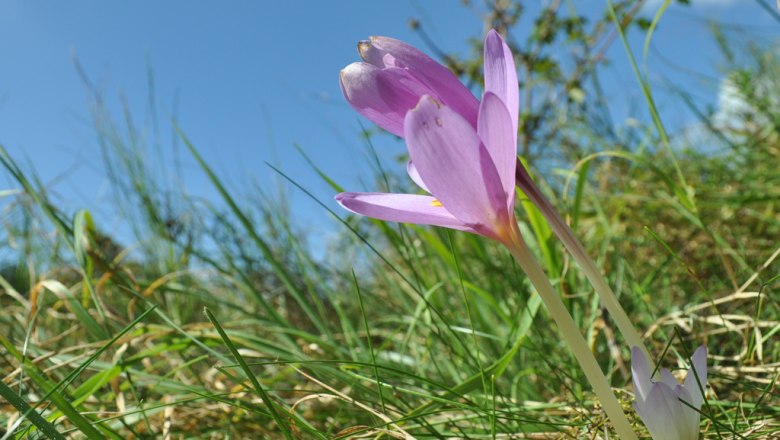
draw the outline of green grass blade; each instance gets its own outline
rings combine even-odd
[[[40,286],[54,293],[65,301],[71,310],[78,318],[95,340],[104,340],[110,336],[106,331],[92,316],[79,300],[73,294],[69,289],[60,282],[55,280],[45,280],[40,283]]]
[[[40,399],[44,401],[50,399],[61,412],[89,438],[105,438],[92,425],[92,421],[83,416],[60,390],[64,390],[94,361],[120,338],[145,319],[147,315],[153,311],[155,307],[151,307],[142,313],[115,336],[91,355],[78,367],[71,372],[57,384],[52,384],[39,369],[36,365],[26,360],[5,339],[0,339],[9,351],[15,352],[17,359],[28,367],[25,371],[38,386],[48,392]],[[105,430],[113,438],[120,438],[115,433]]]
[[[687,208],[692,211],[696,210],[695,202],[678,161],[675,157],[666,129],[661,119],[647,79],[641,74],[619,18],[618,18],[611,0],[608,0],[608,10],[620,37],[633,70],[641,89],[649,110],[651,117],[663,144],[667,149],[672,159],[680,186],[684,190],[677,193],[682,204],[683,202]],[[664,6],[654,18],[658,21],[663,14]]]
[[[382,387],[378,369],[376,362],[376,358],[372,340],[370,328],[364,305],[362,294],[357,278],[353,269],[352,273],[353,277],[353,282],[355,287],[356,295],[357,296],[366,334],[366,341],[370,351],[371,359],[374,369],[374,373],[377,386],[377,389],[383,413],[386,413],[386,405],[382,389]]]
[[[483,385],[483,377],[486,375],[496,378],[501,376],[506,369],[511,363],[521,346],[541,305],[541,299],[539,295],[535,293],[529,300],[521,315],[516,332],[514,343],[500,358],[484,369],[483,373],[474,374],[464,381],[453,387],[435,400],[419,407],[410,412],[406,417],[411,418],[436,409],[449,399],[458,398],[465,394],[475,390]]]
[[[83,415],[73,406],[68,398],[60,391],[60,384],[55,384],[45,377],[44,373],[39,370],[38,366],[26,359],[11,345],[9,341],[0,335],[0,342],[8,351],[12,356],[16,357],[19,362],[23,362],[26,374],[37,387],[45,392],[45,395],[39,400],[43,401],[50,400],[59,411],[68,418],[69,422],[71,423],[88,438],[93,439],[101,439],[106,438],[92,425],[92,421]],[[30,413],[35,412],[34,408],[27,408]],[[30,415],[25,412],[22,417],[27,417]]]
[[[275,256],[270,246],[259,236],[255,227],[227,190],[218,177],[194,146],[180,129],[176,127],[177,133],[223,199],[228,205],[231,211],[241,223],[248,235],[258,247],[277,275],[290,294],[302,308],[311,322],[324,334],[329,334],[327,327],[304,299],[302,294],[292,280],[291,276]],[[272,311],[272,309],[262,297],[256,298],[264,303],[267,310]],[[283,322],[282,318],[274,311],[274,316],[279,322]]]
[[[588,173],[590,166],[590,162],[585,162],[579,170],[575,190],[575,196],[572,211],[572,230],[576,232],[578,225],[582,210],[582,206],[584,191],[588,177]]]
[[[260,397],[266,405],[271,415],[284,434],[285,438],[289,440],[293,440],[293,436],[289,428],[277,410],[273,402],[248,365],[217,320],[209,309],[205,308],[204,310],[210,322],[212,323],[222,339],[225,345],[239,364],[245,375],[250,381]]]
[[[0,395],[9,403],[21,413],[45,435],[50,439],[65,440],[65,437],[47,420],[38,413],[34,408],[30,407],[24,399],[16,393],[0,379]]]

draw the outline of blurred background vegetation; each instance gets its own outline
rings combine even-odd
[[[309,215],[338,225],[324,252],[313,250],[311,233],[292,222],[285,194],[308,191],[291,180],[277,188],[230,187],[186,138],[186,127],[175,127],[182,141],[221,196],[219,204],[203,200],[177,185],[176,173],[154,160],[166,143],[135,122],[131,112],[115,116],[103,106],[102,91],[88,86],[90,105],[116,207],[132,230],[134,242],[123,244],[92,219],[89,208],[65,213],[50,199],[33,166],[23,166],[2,150],[0,160],[13,185],[4,192],[2,243],[7,250],[0,272],[0,363],[1,367],[0,438],[596,438],[610,436],[597,402],[531,287],[503,249],[478,237],[434,228],[389,224],[330,211],[328,203]],[[712,389],[701,420],[705,438],[772,438],[779,435],[777,378],[780,365],[780,311],[775,294],[780,286],[780,171],[780,64],[776,46],[735,42],[723,28],[712,29],[726,57],[719,108],[704,108],[683,89],[675,102],[699,115],[697,123],[667,131],[661,119],[615,124],[599,78],[608,45],[622,43],[615,24],[653,33],[655,24],[639,15],[642,2],[618,1],[598,20],[589,20],[554,0],[536,18],[528,38],[515,38],[511,31],[524,12],[521,2],[492,1],[484,25],[506,34],[519,68],[522,107],[519,151],[537,180],[595,258],[656,355],[665,365],[681,367],[697,344],[709,345]],[[532,206],[522,202],[517,209],[523,233],[583,330],[628,411],[631,401],[628,352],[591,288]],[[444,54],[427,34],[424,20],[409,22],[430,46],[424,49],[438,57],[476,91],[481,83],[481,35],[475,35],[470,56]],[[412,191],[399,163],[372,162],[378,190]],[[367,127],[364,144],[371,155],[376,138],[390,136]],[[341,191],[338,183],[311,163],[325,185]],[[640,73],[637,89],[647,83]]]

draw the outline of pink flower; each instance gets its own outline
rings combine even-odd
[[[546,215],[556,215],[517,160],[519,93],[516,71],[510,50],[498,33],[490,30],[484,42],[484,64],[485,90],[481,102],[448,70],[410,45],[385,37],[374,37],[358,46],[363,62],[351,64],[341,72],[342,90],[349,103],[360,113],[381,127],[405,139],[411,159],[407,168],[411,179],[431,195],[372,193],[340,193],[335,198],[343,207],[355,213],[387,221],[433,225],[476,233],[498,241],[505,245],[529,277],[581,366],[620,437],[627,440],[637,439],[587,343],[533,255],[522,239],[514,215],[515,181],[525,191],[533,195]],[[607,308],[618,304],[614,297]]]
[[[370,193],[340,193],[335,198],[343,207],[355,213],[387,221],[433,225],[475,233],[498,241],[507,247],[533,283],[602,403],[620,438],[630,440],[636,437],[596,360],[576,324],[523,240],[514,217],[514,185],[534,187],[533,182],[517,159],[517,138],[519,95],[514,61],[508,46],[497,32],[491,30],[485,39],[484,65],[485,91],[479,102],[450,71],[413,47],[391,38],[375,37],[357,47],[364,62],[351,64],[341,72],[341,87],[348,102],[360,113],[381,127],[405,139],[411,159],[407,170],[413,181],[431,195]],[[545,213],[554,213],[550,207]]]
[[[448,69],[408,44],[386,37],[374,37],[357,45],[363,61],[347,66],[340,74],[342,90],[349,103],[361,114],[384,129],[401,137],[406,137],[404,121],[408,111],[416,107],[422,96],[426,94],[459,115],[481,136],[496,122],[488,122],[490,111],[485,111],[485,98],[481,104],[471,93]],[[485,39],[484,56],[485,95],[492,94],[500,100],[509,114],[512,140],[512,157],[502,149],[509,150],[509,145],[497,146],[482,139],[502,180],[506,197],[511,197],[514,190],[508,182],[513,181],[539,210],[591,282],[628,343],[640,347],[647,353],[641,338],[599,269],[566,223],[536,185],[524,167],[515,158],[518,128],[519,94],[516,71],[510,50],[498,34],[491,30]],[[470,226],[445,204],[446,210],[431,209],[430,203],[419,199],[377,198],[372,202],[393,203],[396,208],[404,207],[393,215],[377,209],[364,212],[358,204],[369,201],[366,195],[359,201],[348,201],[342,204],[353,211],[387,220],[438,225],[480,233],[477,228]],[[414,158],[407,168],[411,178],[427,191],[426,179],[421,177],[416,168],[417,164]],[[409,209],[417,209],[419,215],[412,218],[407,215]],[[457,139],[450,139],[446,144],[462,146]],[[509,168],[516,170],[514,178],[509,178]],[[353,195],[337,195],[345,201]],[[508,205],[511,214],[513,205]]]
[[[423,95],[428,95],[457,112],[476,129],[478,122],[480,103],[451,71],[412,46],[398,40],[387,37],[372,37],[358,44],[358,51],[364,61],[351,64],[341,71],[340,82],[344,96],[353,108],[377,125],[398,136],[404,137],[404,119],[407,111],[415,107]],[[510,49],[496,31],[492,30],[487,33],[484,44],[484,63],[485,93],[492,92],[501,98],[510,114],[513,126],[513,137],[517,138],[519,103],[519,93],[516,70]]]
[[[408,169],[410,178],[431,195],[368,193],[341,193],[335,197],[341,205],[352,212],[388,221],[435,225],[479,234],[507,244],[520,237],[513,216],[516,157],[518,98],[517,78],[511,53],[501,37],[494,31],[490,31],[485,40],[485,92],[480,103],[449,70],[409,45],[387,37],[374,37],[358,46],[364,62],[351,64],[341,72],[341,85],[347,100],[362,114],[387,130],[405,138],[411,159]]]

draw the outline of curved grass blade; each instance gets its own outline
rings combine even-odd
[[[258,394],[265,403],[272,417],[284,434],[285,438],[289,440],[293,440],[293,437],[288,427],[275,407],[273,402],[265,390],[259,382],[243,358],[222,327],[216,319],[210,310],[207,307],[203,309],[209,320],[214,326],[228,349],[239,364],[246,376],[251,382]]]
[[[638,81],[654,124],[663,144],[668,151],[672,160],[679,183],[679,191],[675,193],[679,198],[680,202],[691,212],[696,212],[697,210],[694,198],[691,189],[687,182],[673,151],[666,129],[662,121],[649,85],[646,76],[642,76],[626,36],[624,28],[621,24],[611,0],[607,1],[609,14],[612,18],[619,36],[623,44],[632,69]],[[657,24],[656,21],[660,20],[666,7],[664,5],[656,16],[653,23],[653,27]],[[648,40],[652,35],[652,30],[648,35]]]
[[[504,355],[493,363],[484,369],[484,371],[471,376],[464,381],[452,388],[437,399],[419,407],[411,411],[405,418],[412,418],[423,414],[433,410],[439,407],[444,403],[442,399],[448,399],[459,397],[480,387],[484,376],[499,377],[505,371],[523,343],[541,304],[541,299],[539,295],[535,293],[529,300],[526,307],[523,311],[519,320],[516,336],[514,343]]]
[[[8,340],[0,336],[0,343],[25,366],[25,370],[35,384],[42,389],[47,391],[40,400],[45,401],[50,399],[59,410],[82,432],[90,439],[106,438],[93,426],[95,422],[81,414],[66,396],[60,391],[65,389],[90,365],[103,353],[137,324],[145,319],[147,315],[155,309],[154,305],[142,313],[111,339],[92,354],[80,365],[59,382],[54,385],[36,365],[25,358]],[[112,438],[122,439],[119,435],[100,425]]]
[[[30,407],[24,399],[16,393],[2,381],[0,381],[0,395],[4,398],[21,413],[26,415],[26,418],[32,423],[45,435],[50,439],[61,440],[65,440],[65,437],[57,431],[53,424],[40,415],[34,408]]]
[[[288,272],[276,257],[268,243],[259,236],[253,224],[233,198],[208,164],[178,126],[175,127],[177,133],[222,198],[228,205],[231,211],[244,227],[252,241],[257,245],[264,257],[272,267],[274,272],[290,294],[300,306],[314,326],[323,334],[330,334],[325,324],[304,299],[301,291],[296,286]],[[263,306],[280,324],[284,322],[283,318],[272,308],[265,299],[258,295],[256,298]]]

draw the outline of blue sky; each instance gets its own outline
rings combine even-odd
[[[365,189],[360,179],[370,181],[371,174],[359,133],[358,116],[343,102],[338,85],[338,70],[357,59],[356,42],[369,35],[388,35],[425,47],[407,25],[408,19],[419,18],[439,45],[447,51],[466,51],[465,39],[483,33],[479,6],[463,7],[460,1],[317,1],[197,2],[178,0],[165,1],[99,2],[92,1],[42,2],[0,0],[0,53],[4,64],[0,72],[0,141],[20,162],[33,164],[61,205],[72,211],[85,207],[98,212],[109,232],[121,224],[109,207],[110,196],[84,87],[73,63],[75,55],[92,81],[99,84],[115,120],[121,119],[119,95],[124,95],[140,126],[148,114],[148,71],[154,70],[156,109],[162,123],[175,114],[184,133],[238,192],[244,182],[255,181],[270,190],[275,180],[265,161],[274,163],[324,200],[332,196],[292,147],[296,143],[330,175],[351,189]],[[719,56],[708,30],[707,20],[748,26],[752,37],[775,38],[778,23],[752,1],[726,0],[695,0],[692,8],[671,7],[656,37],[649,63],[653,81],[661,90],[667,80],[696,93],[703,102],[715,102]],[[609,95],[620,100],[618,121],[631,113],[632,104],[641,107],[640,95],[621,46],[616,43],[608,54],[614,64],[605,74]],[[215,199],[215,194],[185,151],[179,147],[183,184],[188,193]],[[303,196],[292,191],[292,203],[304,224],[327,230],[325,214]],[[162,129],[163,167],[174,167],[170,129]],[[389,137],[381,137],[377,146],[384,158],[392,158],[403,146]],[[686,117],[677,103],[662,100],[664,116],[679,121]],[[588,0],[576,4],[600,13],[606,2]],[[14,185],[11,180],[0,176],[0,190]],[[528,10],[538,10],[540,1],[528,1]],[[650,2],[649,13],[661,2]]]

